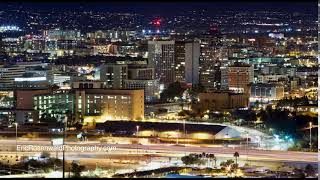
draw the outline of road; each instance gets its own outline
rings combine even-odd
[[[234,152],[238,152],[240,155],[240,159],[243,158],[255,159],[268,160],[277,162],[281,161],[302,162],[318,162],[318,153],[308,152],[284,151],[278,151],[250,149],[224,147],[210,147],[188,146],[182,146],[162,144],[148,145],[126,144],[111,144],[101,143],[96,141],[94,142],[84,142],[86,143],[74,142],[66,143],[67,145],[88,146],[103,146],[116,147],[116,150],[109,152],[112,153],[128,154],[137,152],[140,153],[154,153],[182,155],[190,153],[202,153],[202,152],[215,154],[217,156],[226,156],[233,157]],[[40,140],[42,141],[19,141],[18,145],[49,145],[52,143],[49,141]],[[72,154],[74,153],[79,156],[83,155],[87,155],[91,157],[98,155],[104,155],[108,152],[92,152],[78,152],[68,153]],[[15,146],[15,140],[0,140],[0,144],[13,147]]]

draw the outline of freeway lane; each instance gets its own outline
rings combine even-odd
[[[257,159],[267,159],[275,161],[283,161],[306,162],[318,162],[318,153],[308,152],[282,151],[271,151],[251,149],[246,150],[246,149],[223,147],[208,147],[186,146],[180,146],[163,144],[149,145],[125,144],[111,144],[101,143],[96,141],[94,142],[72,142],[66,143],[67,145],[88,146],[92,146],[94,145],[99,146],[103,146],[116,147],[118,151],[122,150],[121,153],[123,154],[127,151],[139,150],[140,153],[153,151],[158,152],[172,154],[197,153],[201,153],[203,152],[208,153],[212,153],[216,155],[221,155],[233,157],[235,151],[239,152],[241,158],[247,157]],[[52,143],[49,141],[19,141],[19,145],[49,145]],[[0,144],[2,145],[14,147],[15,145],[15,140],[0,140]],[[94,154],[106,154],[106,152],[79,152],[77,153]],[[111,153],[116,153],[115,151]]]

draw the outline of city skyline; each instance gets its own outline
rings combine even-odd
[[[51,178],[85,178],[89,177],[104,178],[235,178],[319,178],[318,155],[318,27],[317,4],[308,1],[299,3],[275,2],[266,3],[240,2],[154,2],[109,2],[80,2],[18,3],[0,3],[0,178]]]

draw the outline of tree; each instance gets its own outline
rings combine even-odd
[[[234,155],[236,162],[236,166],[238,164],[237,161],[239,157],[239,153],[237,152],[235,152]]]
[[[72,163],[71,172],[73,173],[73,177],[77,178],[81,177],[81,173],[85,168],[84,166],[77,164],[79,163],[73,162]]]
[[[186,165],[200,164],[204,163],[203,162],[199,156],[198,154],[190,154],[187,156],[183,156],[181,159],[182,162]]]
[[[200,93],[204,92],[205,90],[204,86],[203,86],[200,84],[196,85],[194,85],[190,90],[189,88],[188,93],[192,96],[196,96]]]
[[[231,170],[231,165],[235,163],[234,162],[233,160],[227,160],[226,162],[222,162],[220,163],[221,169],[225,170],[229,167]]]
[[[314,177],[316,172],[313,166],[309,164],[305,167],[305,172],[307,175],[308,176]]]
[[[166,102],[166,101],[174,99],[176,97],[182,97],[182,95],[185,90],[184,87],[183,89],[181,85],[178,81],[170,84],[169,84],[168,88],[163,91],[160,95],[160,99],[162,102]]]
[[[215,166],[216,168],[216,160],[217,160],[214,154],[209,154],[209,158],[210,160],[214,160],[215,164],[214,168]]]

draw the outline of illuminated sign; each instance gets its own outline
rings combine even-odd
[[[32,82],[33,81],[45,81],[46,79],[46,77],[32,77],[28,78],[15,78],[14,81],[19,82],[28,81]]]

